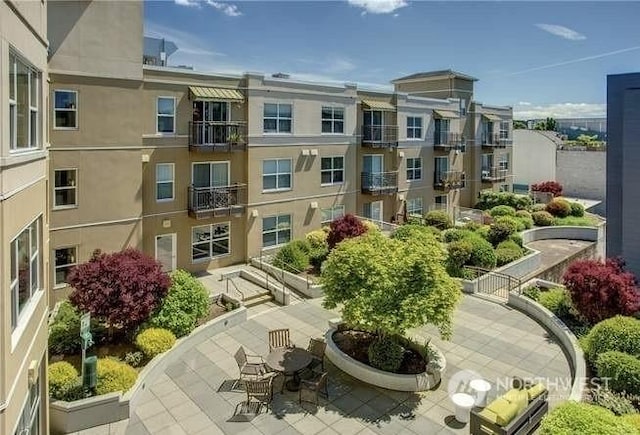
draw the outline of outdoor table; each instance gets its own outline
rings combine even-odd
[[[295,348],[276,348],[265,357],[265,362],[272,370],[283,373],[285,375],[292,375],[293,379],[285,383],[287,390],[292,391],[298,391],[300,388],[300,381],[299,372],[309,366],[313,359],[311,353],[301,348],[293,347]]]
[[[456,393],[451,396],[451,399],[455,406],[455,418],[458,422],[463,423],[468,423],[470,418],[470,411],[474,404],[474,399],[471,395],[464,393]]]
[[[486,405],[488,394],[491,389],[491,384],[483,379],[473,379],[469,384],[470,388],[473,390],[475,399],[475,406],[480,407],[485,407]]]

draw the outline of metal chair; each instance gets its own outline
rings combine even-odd
[[[273,397],[273,376],[269,376],[264,378],[256,380],[246,380],[245,384],[247,395],[247,403],[250,404],[253,399],[261,405],[266,405],[268,411],[270,407]]]
[[[315,379],[311,380],[302,380],[300,385],[299,396],[299,403],[302,403],[302,401],[313,403],[318,407],[318,396],[322,395],[328,400],[328,373],[324,372],[318,375]],[[309,396],[310,394],[314,400],[304,399],[303,398],[304,395]]]
[[[311,338],[308,345],[307,350],[313,356],[313,360],[309,367],[312,371],[319,366],[324,373],[324,356],[326,347],[326,343],[323,339]]]
[[[288,348],[293,347],[291,343],[290,338],[289,329],[278,329],[274,330],[269,330],[269,350],[270,352],[278,348]]]
[[[252,377],[256,379],[264,375],[267,371],[267,367],[261,356],[255,355],[249,355],[245,353],[244,349],[241,345],[234,356],[240,372],[240,380],[245,380],[245,377]],[[259,360],[259,362],[249,362],[248,358]]]

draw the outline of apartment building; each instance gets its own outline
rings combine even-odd
[[[3,103],[0,107],[0,255],[2,262],[0,305],[0,434],[47,434],[47,381],[46,377],[49,262],[47,186],[47,92],[47,47],[46,2],[0,2],[0,97]]]

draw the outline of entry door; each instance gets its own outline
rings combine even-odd
[[[228,110],[228,103],[224,102],[210,101],[206,101],[204,104],[204,120],[207,121],[207,127],[205,131],[205,135],[206,143],[217,144],[225,143],[227,139],[227,126],[225,125],[228,120],[229,111]]]
[[[169,272],[175,270],[177,267],[176,261],[177,257],[176,252],[176,233],[166,234],[156,236],[155,245],[155,257],[162,265],[164,271]]]
[[[363,124],[365,128],[363,133],[365,141],[377,142],[382,141],[383,119],[383,111],[364,111],[363,115]]]
[[[372,220],[377,221],[383,221],[383,201],[379,200],[381,201],[377,201],[369,203],[365,203],[363,212],[364,216]]]

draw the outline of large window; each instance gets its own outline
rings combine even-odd
[[[434,126],[435,144],[447,144],[449,141],[450,123],[450,119],[435,119]]]
[[[54,90],[54,128],[59,129],[75,129],[78,127],[77,120],[77,91],[61,90]]]
[[[446,209],[448,204],[448,196],[446,195],[438,195],[436,196],[435,197],[435,205],[436,203],[438,209]]]
[[[509,168],[509,155],[508,153],[504,153],[499,156],[498,161],[498,165],[499,169],[504,170],[508,170]]]
[[[423,205],[422,198],[413,198],[407,199],[406,206],[406,211],[409,216],[416,216],[421,217],[423,214]]]
[[[192,230],[192,260],[195,261],[226,255],[230,253],[230,222],[215,224],[193,227]]]
[[[449,171],[449,162],[448,157],[435,157],[434,162],[435,170],[436,177],[444,175],[445,173]]]
[[[264,106],[263,131],[266,133],[291,133],[292,129],[292,104],[272,103],[265,103]]]
[[[407,139],[422,139],[422,117],[413,117],[409,116],[407,119]]]
[[[334,220],[345,215],[345,205],[337,205],[331,208],[321,209],[321,224],[323,225],[328,224]]]
[[[175,111],[176,101],[174,97],[158,97],[157,102],[157,132],[166,134],[175,133]]]
[[[291,215],[280,215],[263,218],[262,237],[263,243],[263,247],[268,247],[275,246],[287,243],[291,240]]]
[[[263,191],[284,190],[291,189],[292,185],[291,179],[292,175],[292,159],[275,159],[271,160],[263,160]]]
[[[344,157],[340,156],[335,157],[325,157],[321,158],[321,184],[326,185],[342,183],[344,180]]]
[[[40,366],[40,372],[37,381],[30,385],[27,398],[17,424],[15,435],[40,435],[40,418],[41,398],[43,371],[45,366],[44,361],[41,361]]]
[[[18,318],[22,311],[36,291],[40,289],[40,270],[41,266],[40,245],[41,218],[38,218],[22,231],[10,244],[10,282],[11,304],[11,324],[14,329],[18,323]]]
[[[407,171],[406,176],[408,181],[414,181],[422,179],[422,158],[407,158],[406,163],[407,167]]]
[[[508,139],[509,137],[509,130],[510,122],[508,121],[501,121],[500,124],[500,130],[499,135],[500,133],[500,139]]]
[[[63,169],[54,171],[54,207],[60,208],[77,206],[77,169]]]
[[[66,285],[68,275],[72,268],[77,265],[77,248],[75,247],[59,248],[55,250],[55,286]]]
[[[156,201],[169,201],[174,199],[174,163],[161,163],[156,165]]]
[[[322,106],[322,133],[337,133],[342,134],[344,131],[344,109],[336,107],[330,107]]]
[[[17,150],[35,148],[40,145],[39,130],[40,123],[39,114],[41,88],[40,79],[40,72],[22,60],[14,53],[10,51],[9,56],[9,143],[10,149]]]

